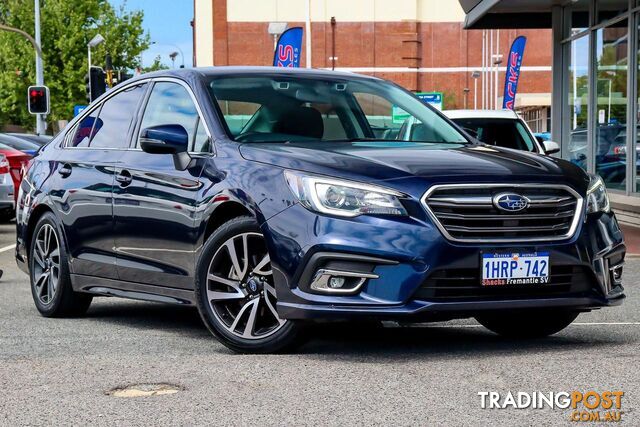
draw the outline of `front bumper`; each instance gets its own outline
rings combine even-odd
[[[625,248],[622,234],[613,213],[591,216],[579,226],[574,236],[567,241],[485,245],[453,243],[445,239],[437,228],[426,218],[387,219],[364,216],[350,219],[332,218],[315,214],[296,204],[262,224],[269,247],[278,299],[278,314],[286,319],[331,319],[370,318],[424,321],[468,317],[483,311],[557,307],[583,311],[620,304],[625,297],[621,280],[613,277],[611,269],[624,263]],[[453,280],[437,282],[437,278],[480,272],[482,251],[528,252],[533,250],[550,252],[551,284],[532,287],[517,285],[486,291],[474,277],[466,277],[464,283]],[[369,278],[355,295],[326,295],[311,289],[310,282],[314,272],[329,262],[339,263],[350,257],[356,264],[360,258],[378,278]],[[554,284],[554,267],[558,282]]]

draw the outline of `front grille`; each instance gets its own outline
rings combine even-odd
[[[582,208],[582,198],[573,190],[567,186],[543,185],[475,184],[471,185],[441,185],[432,187],[423,198],[423,204],[432,215],[438,227],[449,240],[465,242],[504,242],[527,241],[544,241],[565,239],[572,236],[577,226]],[[497,208],[493,202],[494,197],[502,193],[513,193],[526,197],[529,201],[528,207],[518,212],[508,212]]]
[[[468,269],[450,269],[434,271],[427,279],[414,295],[414,299],[435,300],[477,300],[501,298],[527,299],[534,298],[580,296],[588,294],[592,290],[593,277],[585,267],[572,265],[552,265],[550,271],[550,281],[546,284],[524,285],[481,286],[480,268]]]

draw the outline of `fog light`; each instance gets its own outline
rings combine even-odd
[[[365,272],[361,272],[343,271],[321,268],[316,273],[310,286],[312,290],[324,293],[347,294],[352,294],[357,292],[368,279],[376,279],[380,277],[376,274]]]
[[[345,282],[345,278],[343,277],[334,277],[332,276],[329,281],[329,287],[334,289],[341,288],[344,286]]]
[[[610,268],[611,273],[611,277],[614,284],[620,284],[622,280],[623,266],[622,264],[619,264],[615,266]]]

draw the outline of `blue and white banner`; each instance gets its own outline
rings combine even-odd
[[[288,29],[280,35],[274,54],[273,66],[280,67],[299,67],[302,42],[303,31],[302,27],[293,27]]]
[[[524,51],[526,43],[526,37],[522,36],[518,36],[513,42],[511,48],[508,59],[505,80],[503,100],[503,108],[514,110],[518,82],[520,75],[520,70],[522,63]]]

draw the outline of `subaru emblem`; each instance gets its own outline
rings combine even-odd
[[[495,207],[501,210],[509,212],[517,212],[523,210],[527,208],[529,204],[529,199],[524,196],[513,193],[502,193],[497,195],[493,199],[493,203]]]

